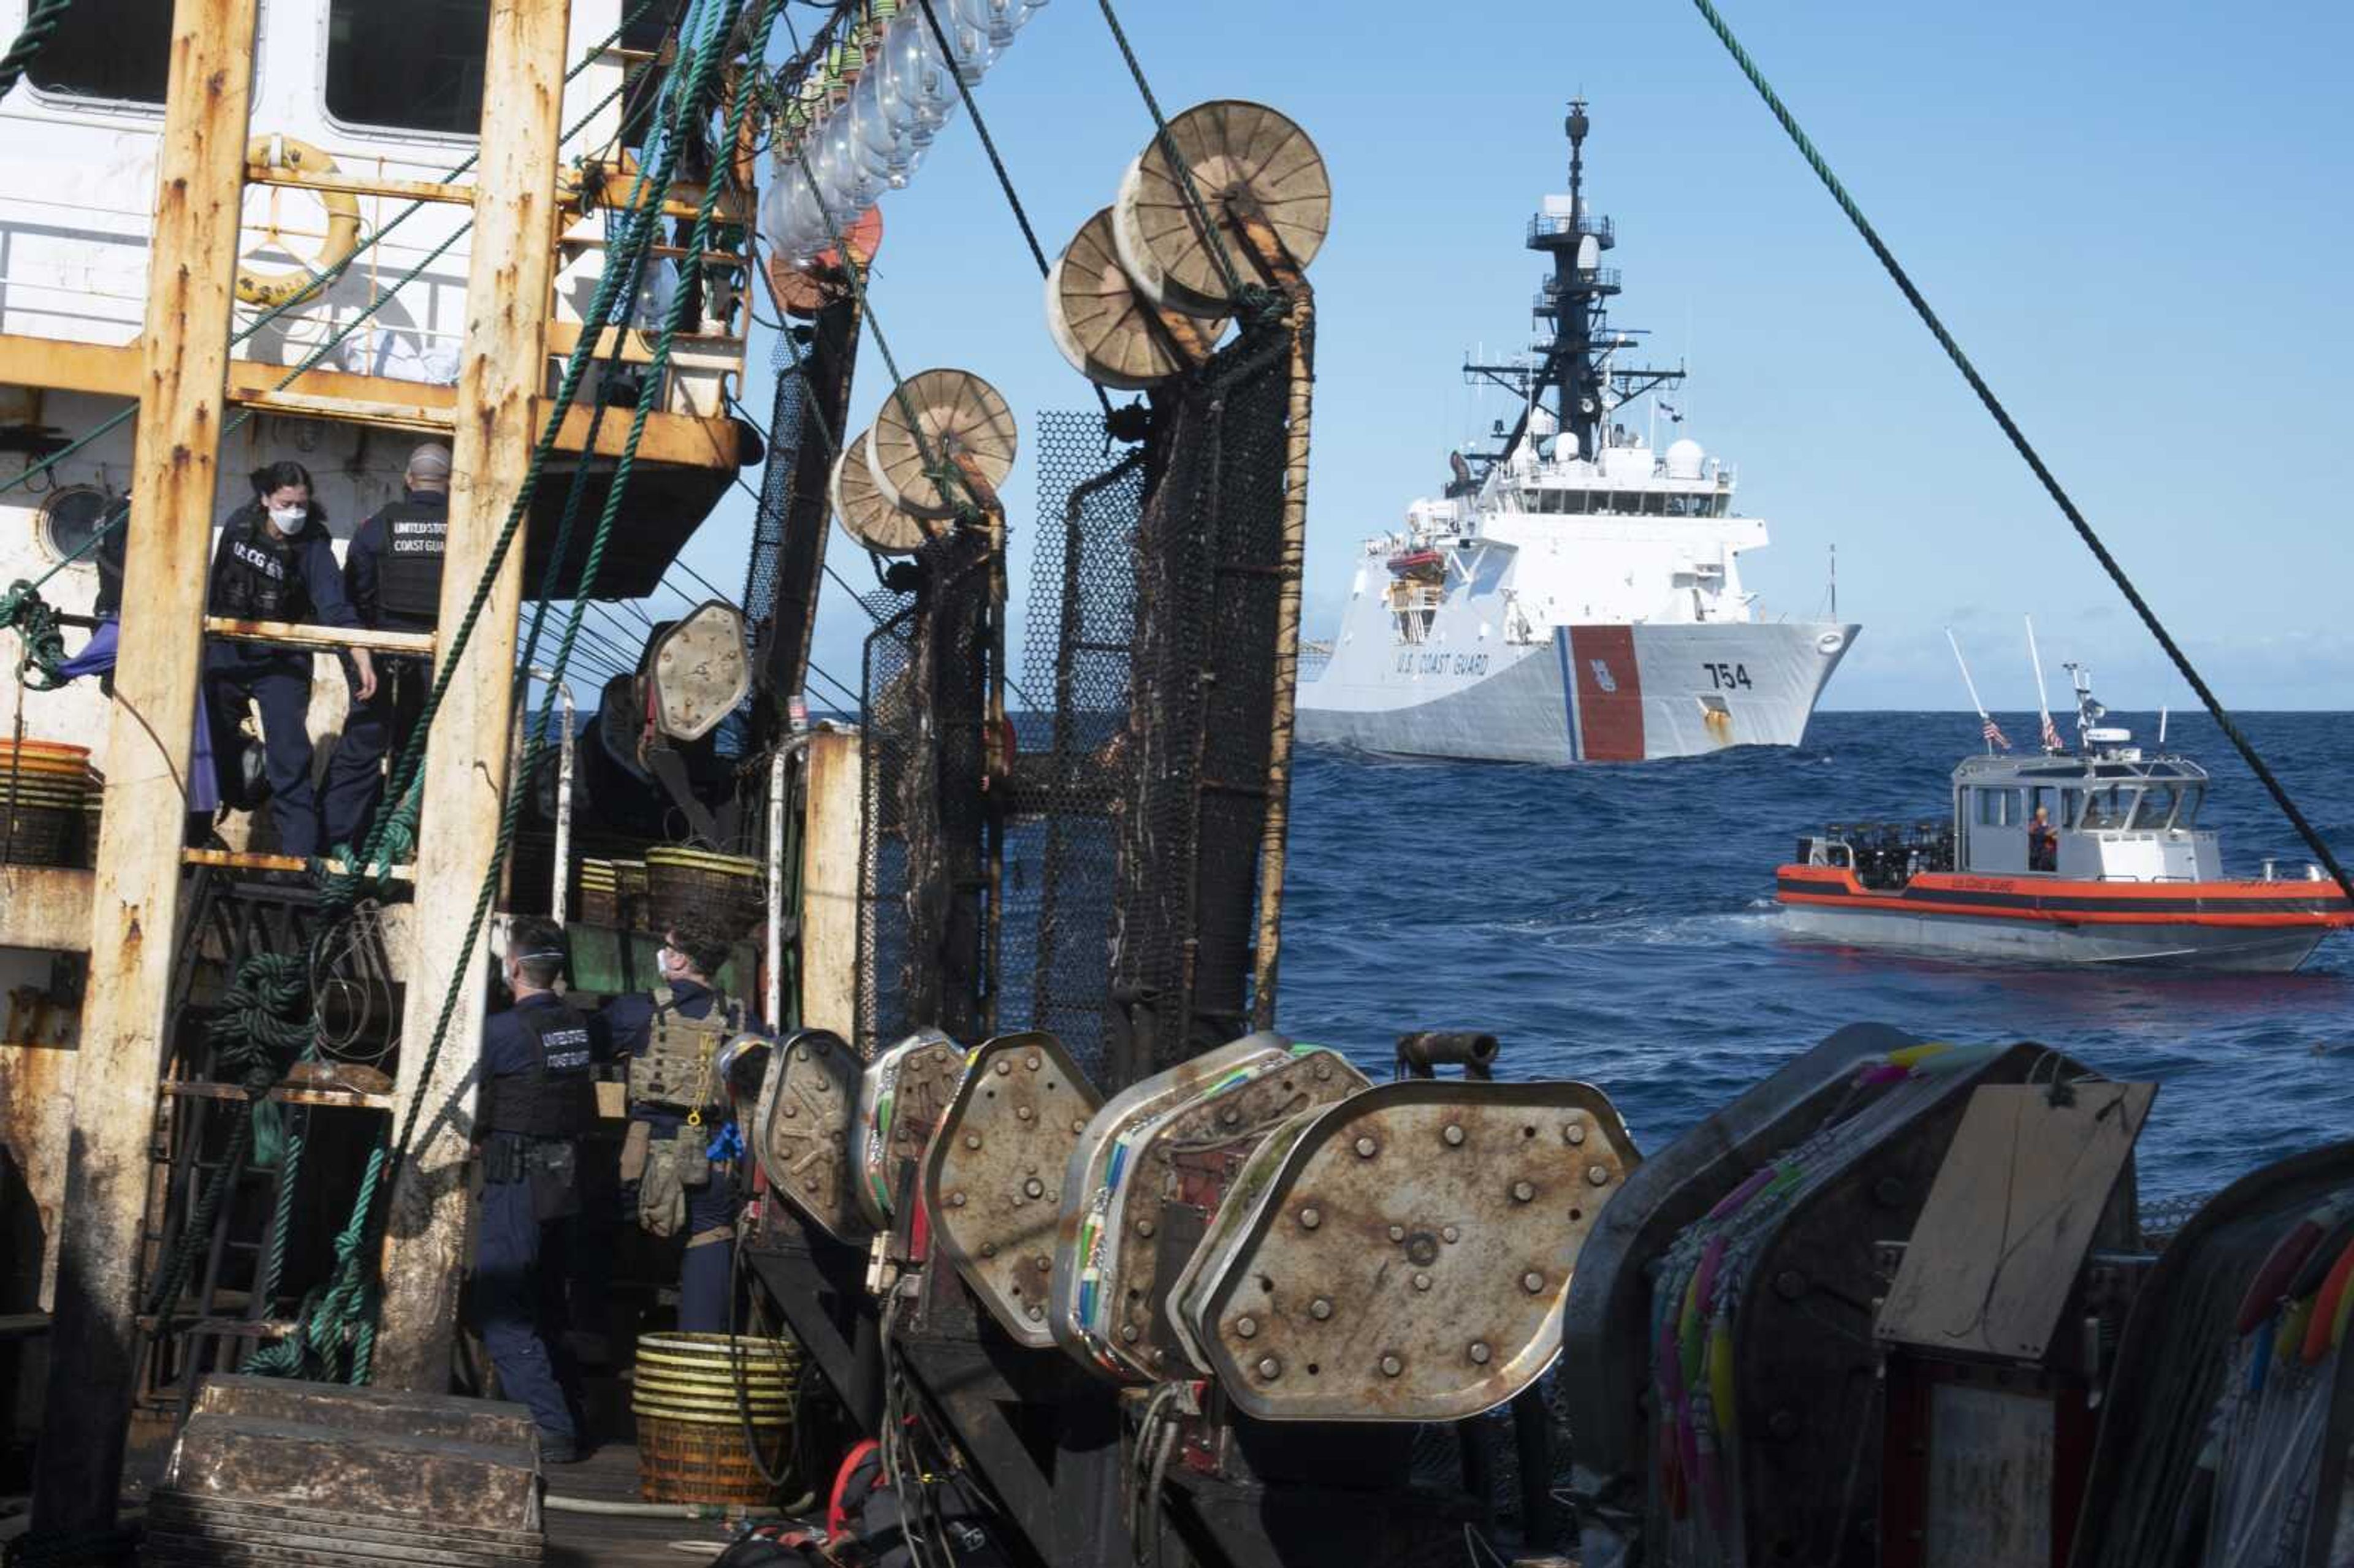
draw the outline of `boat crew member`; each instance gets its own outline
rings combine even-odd
[[[686,1332],[726,1332],[728,1327],[737,1202],[733,1114],[728,1109],[725,1047],[747,1027],[746,1010],[717,989],[713,977],[726,965],[732,946],[716,926],[682,921],[668,927],[656,962],[669,994],[664,1000],[644,993],[613,998],[596,1015],[615,1055],[628,1058],[631,1124],[620,1162],[623,1193],[641,1227],[659,1237],[683,1237],[678,1328]]]
[[[405,470],[405,498],[381,509],[361,524],[350,543],[343,575],[348,599],[366,627],[430,633],[436,628],[447,539],[451,453],[447,446],[432,441],[414,448]],[[320,805],[326,843],[359,845],[371,826],[385,788],[384,759],[402,756],[416,727],[433,673],[430,661],[404,655],[381,656],[376,688],[369,698],[359,697],[354,671],[354,703],[339,744],[328,766]]]
[[[2030,871],[2047,872],[2056,871],[2057,835],[2049,820],[2049,809],[2039,804],[2034,810],[2029,827],[2029,867]]]
[[[358,626],[358,617],[348,600],[310,474],[300,463],[280,461],[249,475],[255,497],[224,521],[207,593],[210,614],[237,620]],[[313,749],[307,727],[313,655],[309,651],[217,638],[207,640],[205,657],[205,688],[216,759],[239,755],[239,726],[251,700],[260,709],[270,801],[281,853],[307,857],[318,849],[319,821],[311,777]],[[353,650],[354,694],[361,703],[374,697],[376,678],[366,650]]]
[[[476,1140],[483,1181],[472,1296],[479,1329],[505,1397],[527,1406],[538,1428],[542,1460],[561,1465],[582,1457],[573,1390],[548,1347],[562,1293],[560,1224],[579,1213],[578,1143],[597,1121],[592,1034],[587,1020],[553,991],[564,964],[563,932],[551,921],[525,916],[510,927],[503,970],[514,1005],[485,1022],[482,1044],[483,1093]]]

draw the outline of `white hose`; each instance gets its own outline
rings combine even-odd
[[[676,1502],[651,1502],[581,1498],[549,1492],[542,1499],[546,1507],[556,1511],[598,1515],[699,1520],[761,1520],[787,1517],[781,1510],[771,1508],[754,1508],[744,1505]]]

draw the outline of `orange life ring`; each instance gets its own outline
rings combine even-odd
[[[327,212],[328,225],[323,250],[315,266],[302,270],[267,271],[241,266],[236,276],[235,293],[240,302],[271,308],[281,308],[310,298],[324,286],[328,275],[359,249],[360,215],[356,197],[345,192],[314,191]],[[338,165],[327,153],[292,137],[272,134],[252,137],[247,147],[248,169],[282,169],[313,174],[334,173]]]

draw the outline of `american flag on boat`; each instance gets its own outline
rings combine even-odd
[[[2057,753],[2064,749],[2060,735],[2049,712],[2041,715],[2041,744],[2047,751]]]
[[[2006,750],[2011,749],[2011,744],[1990,715],[1984,718],[1983,734],[1988,743]]]

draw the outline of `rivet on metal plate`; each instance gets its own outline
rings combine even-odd
[[[1320,1213],[1314,1207],[1310,1206],[1299,1210],[1299,1222],[1305,1228],[1312,1230],[1318,1227],[1321,1222]]]

